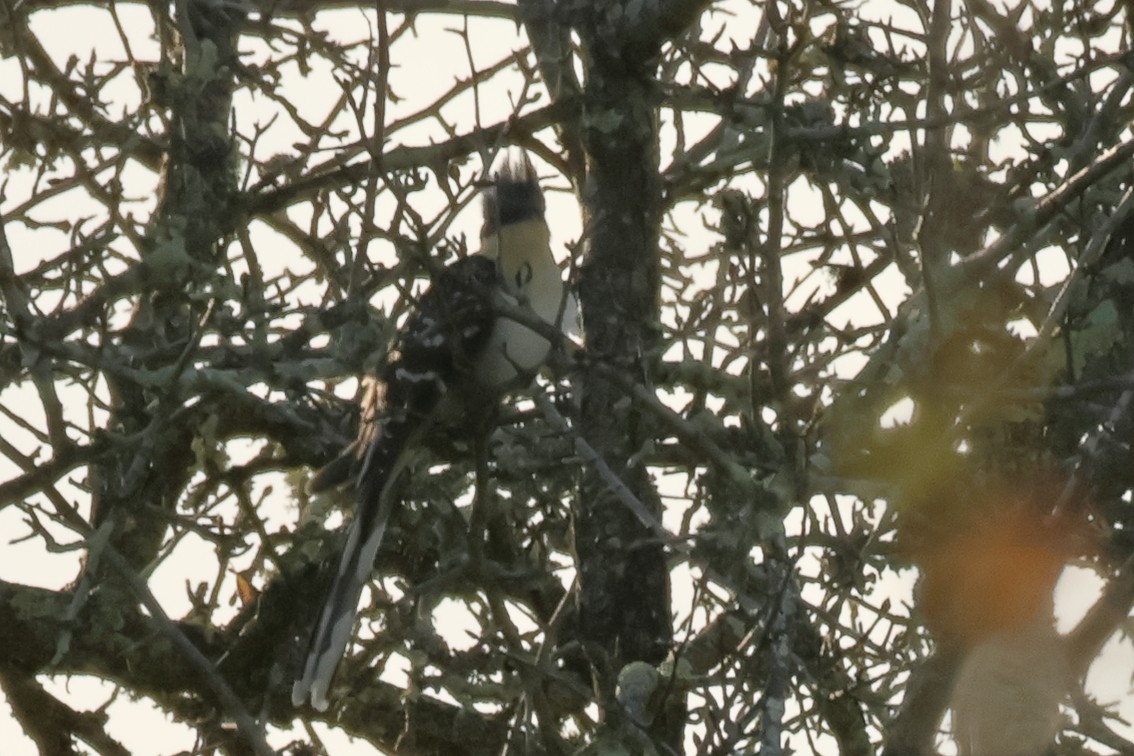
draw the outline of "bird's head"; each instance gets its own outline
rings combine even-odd
[[[502,153],[483,192],[483,224],[481,234],[482,240],[499,233],[503,228],[533,220],[542,221],[545,210],[545,201],[539,186],[537,173],[528,156],[522,149],[513,147]]]

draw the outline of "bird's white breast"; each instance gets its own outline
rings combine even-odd
[[[560,272],[550,251],[546,224],[539,220],[524,222],[504,227],[493,241],[493,249],[486,246],[485,253],[496,255],[500,264],[505,296],[513,304],[529,308],[544,321],[553,325],[569,322],[566,316],[574,317],[564,302],[565,289]],[[537,369],[546,359],[551,346],[547,339],[516,320],[502,316],[497,319],[485,350],[477,361],[476,372],[479,381],[486,386],[497,387],[513,382],[520,372],[528,373]]]

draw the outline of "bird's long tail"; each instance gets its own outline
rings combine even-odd
[[[302,675],[293,685],[292,704],[298,707],[308,700],[317,710],[324,711],[328,706],[327,694],[336,670],[349,642],[363,587],[368,580],[391,513],[400,499],[398,481],[407,462],[407,450],[414,448],[417,435],[422,432],[422,424],[407,417],[388,419],[378,430],[361,459],[356,486],[358,507],[352,520],[336,576],[321,610],[312,634]]]

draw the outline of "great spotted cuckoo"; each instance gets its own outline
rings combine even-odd
[[[507,389],[528,380],[548,355],[550,342],[516,319],[501,315],[494,298],[526,308],[551,325],[561,321],[566,289],[549,244],[549,230],[544,217],[545,205],[534,168],[525,154],[519,150],[508,153],[483,194],[483,223],[480,253],[459,259],[438,273],[395,339],[385,368],[365,386],[358,437],[340,455],[314,476],[308,488],[316,491],[347,483],[352,487],[356,506],[336,576],[315,625],[301,676],[294,684],[291,698],[296,707],[309,700],[316,709],[326,710],[329,685],[351,637],[362,589],[368,579],[392,509],[398,504],[400,483],[412,454],[431,427],[497,399]]]

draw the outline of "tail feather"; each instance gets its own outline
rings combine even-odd
[[[378,431],[362,459],[357,482],[358,508],[351,522],[337,573],[312,634],[302,675],[293,685],[292,704],[298,707],[308,699],[317,710],[325,711],[329,705],[327,694],[335,673],[350,641],[362,591],[369,578],[391,514],[400,499],[398,481],[407,462],[408,452],[415,444],[424,424],[404,418],[389,419]]]
[[[342,450],[336,458],[315,472],[306,485],[307,492],[314,494],[341,486],[358,477],[361,463],[377,439],[381,427],[380,418],[386,405],[387,388],[384,382],[372,377],[363,380],[363,392],[360,403],[360,414],[359,433],[356,439]]]
[[[298,707],[309,699],[314,707],[324,712],[328,707],[327,693],[337,668],[350,640],[362,590],[368,579],[393,505],[388,501],[380,501],[375,515],[370,524],[371,530],[363,538],[363,524],[361,518],[356,519],[352,524],[341,562],[330,595],[324,604],[312,638],[302,676],[293,684],[292,703]]]

